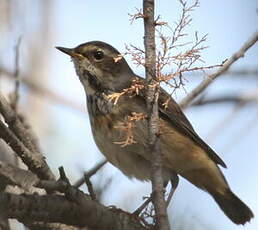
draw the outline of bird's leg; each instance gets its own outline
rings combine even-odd
[[[178,185],[179,181],[179,178],[177,174],[175,173],[173,173],[171,179],[170,178],[171,186],[172,186],[166,202],[167,204],[167,208],[169,204]]]
[[[140,214],[149,203],[153,201],[154,194],[152,193],[154,192],[152,192],[149,198],[147,198],[143,204],[133,212],[133,214],[138,215]],[[164,194],[165,193],[166,187],[168,183],[168,181],[167,181],[163,183],[165,184],[163,186],[164,190]],[[174,174],[173,173],[173,177],[171,180],[171,181],[175,179],[173,179],[174,178]],[[178,182],[178,180],[176,185],[177,187]],[[171,198],[173,194],[172,194],[170,198],[171,200]],[[174,189],[174,184],[173,187]]]
[[[153,198],[153,193],[151,193],[150,197],[146,199],[144,203],[133,212],[133,214],[138,216],[145,208],[152,200]]]

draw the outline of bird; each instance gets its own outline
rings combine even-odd
[[[74,48],[55,47],[60,51],[70,56],[74,65],[76,73],[85,90],[86,96],[87,106],[93,137],[98,148],[110,163],[119,169],[129,178],[136,178],[142,181],[151,181],[151,162],[152,158],[148,142],[148,127],[147,110],[144,87],[140,87],[145,80],[134,73],[121,53],[111,45],[101,41],[90,41],[79,45]],[[213,198],[221,209],[230,220],[236,224],[244,224],[252,219],[254,216],[250,208],[235,195],[231,190],[219,166],[226,168],[226,165],[213,149],[200,138],[178,104],[164,89],[160,87],[158,100],[160,125],[160,148],[163,156],[162,177],[165,182],[172,181],[172,185],[176,187],[178,182],[178,175],[184,178],[197,187],[209,193]]]

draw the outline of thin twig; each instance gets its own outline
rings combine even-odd
[[[59,181],[62,181],[68,184],[69,186],[70,184],[70,182],[67,176],[66,175],[65,171],[63,166],[62,166],[58,168],[59,172],[59,177],[60,175]]]
[[[252,38],[247,41],[237,52],[228,59],[218,71],[210,75],[199,85],[184,98],[180,104],[181,108],[186,108],[191,102],[194,98],[195,98],[209,86],[213,81],[215,79],[220,76],[230,68],[230,66],[240,58],[243,57],[247,50],[253,46],[258,40],[258,33],[255,33],[252,37]]]
[[[213,140],[222,132],[219,132],[231,123],[237,118],[237,114],[242,111],[243,107],[247,104],[245,103],[239,103],[237,104],[236,104],[230,113],[224,116],[224,118],[210,130],[206,136],[206,139],[209,140]]]
[[[256,76],[257,78],[258,74],[258,69],[252,68],[248,69],[249,68],[245,69],[238,69],[230,71],[228,71],[224,74],[226,75],[229,76],[242,76],[240,77],[244,76],[246,77],[247,76]]]
[[[200,106],[213,104],[226,103],[235,104],[251,102],[258,102],[258,98],[252,97],[254,98],[248,98],[244,97],[241,95],[225,95],[221,96],[208,98],[202,98],[202,97],[198,100],[194,101],[191,105],[192,106]]]
[[[249,132],[250,134],[252,130],[257,127],[258,121],[258,112],[256,112],[256,113],[250,121],[246,124],[246,123],[242,125],[242,127],[236,132],[234,134],[233,138],[222,147],[222,152],[227,153],[229,153],[232,148],[236,147],[236,145],[242,141],[243,141],[244,138],[248,136]]]
[[[102,161],[95,165],[94,167],[84,174],[84,176],[77,181],[75,182],[73,186],[77,188],[79,188],[85,181],[85,176],[90,178],[92,176],[101,168],[107,163],[107,160],[102,160]]]
[[[89,177],[85,175],[84,178],[86,184],[90,195],[92,200],[97,200],[96,195],[94,191],[93,186],[90,180],[90,177]]]
[[[153,195],[152,193],[150,197],[147,197],[147,198],[141,206],[136,209],[133,213],[134,214],[138,216],[141,214],[141,213],[146,207],[153,199]]]
[[[19,63],[20,54],[19,50],[21,42],[21,37],[19,37],[17,43],[15,47],[15,73],[14,71],[15,84],[14,91],[12,95],[11,106],[15,112],[16,110],[17,112],[17,106],[19,98],[19,89],[20,85],[19,72],[20,74]]]

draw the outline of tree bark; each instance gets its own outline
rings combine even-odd
[[[144,0],[143,3],[144,27],[144,35],[145,57],[145,61],[146,87],[147,89],[146,98],[148,117],[149,146],[152,153],[152,167],[151,172],[152,188],[154,200],[154,207],[156,215],[156,223],[159,230],[170,230],[167,214],[166,207],[166,203],[164,197],[163,187],[162,166],[162,154],[160,149],[159,128],[159,113],[158,106],[159,88],[159,84],[156,80],[156,56],[155,35],[154,4],[154,0]]]

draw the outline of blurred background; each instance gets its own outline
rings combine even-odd
[[[25,115],[37,135],[49,165],[56,174],[59,166],[63,166],[72,182],[77,181],[85,171],[90,169],[103,158],[93,140],[88,119],[84,91],[75,73],[73,66],[68,57],[56,50],[55,46],[73,47],[90,40],[100,40],[111,44],[121,52],[125,52],[125,44],[132,44],[143,48],[143,25],[140,19],[131,25],[128,14],[135,14],[135,8],[142,8],[142,0],[121,1],[79,0],[75,1],[63,0],[0,0],[0,90],[7,98],[14,89],[15,51],[19,38],[21,37],[19,61],[19,77],[21,81],[19,93],[19,111]],[[202,95],[205,100],[219,99],[220,102],[188,107],[185,112],[199,134],[224,160],[228,167],[224,172],[234,192],[250,206],[256,216],[258,215],[258,149],[258,43],[247,52],[245,56],[234,64],[228,73],[216,80]],[[210,47],[203,52],[202,58],[206,65],[216,65],[228,58],[242,46],[258,29],[258,0],[253,0],[219,0],[215,1],[200,1],[200,7],[191,13],[193,21],[187,32],[191,38],[197,30],[200,35],[209,34],[205,45]],[[169,214],[173,229],[181,230],[192,229],[232,230],[237,229],[253,230],[258,229],[257,217],[243,227],[232,224],[224,215],[210,196],[181,178],[179,186],[169,207]],[[151,188],[150,184],[128,179],[110,164],[106,164],[93,178],[94,189],[100,192],[102,204],[113,205],[131,212],[140,205],[143,197],[149,195]],[[161,15],[163,20],[173,26],[175,21],[179,19],[181,13],[179,1],[164,0],[156,2],[156,15]],[[173,95],[178,102],[206,77],[205,73],[190,73],[185,84],[185,89],[178,89]],[[129,56],[125,57],[136,74],[144,76],[144,70],[133,65]],[[23,229],[19,224],[14,224],[12,229]]]

